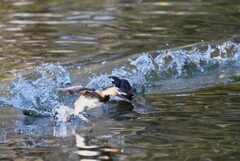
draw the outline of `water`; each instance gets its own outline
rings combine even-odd
[[[218,160],[239,160],[240,142],[239,134],[240,106],[239,98],[240,94],[239,82],[240,78],[239,65],[240,54],[239,31],[239,2],[234,0],[226,1],[170,1],[158,2],[153,0],[149,1],[78,1],[39,1],[4,1],[0,6],[0,61],[1,65],[0,74],[0,160],[153,160],[199,160],[203,161]],[[114,75],[127,79],[137,90],[135,101],[151,105],[152,109],[142,109],[125,102],[113,100],[100,108],[89,111],[89,119],[95,124],[89,125],[78,119],[67,121],[65,109],[72,107],[77,97],[64,95],[58,92],[58,88],[73,85],[81,85],[98,88],[102,88],[112,85],[107,75]]]

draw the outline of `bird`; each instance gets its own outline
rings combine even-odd
[[[101,90],[100,90],[93,88],[89,88],[81,86],[74,86],[66,88],[60,88],[59,91],[67,93],[72,95],[75,94],[80,94],[80,97],[75,101],[74,105],[74,109],[70,111],[71,113],[76,115],[85,121],[89,123],[91,123],[85,116],[80,113],[82,113],[94,108],[99,107],[105,102],[109,101],[111,95],[112,96],[116,96],[120,98],[125,101],[129,102],[136,106],[142,107],[143,108],[147,108],[151,107],[151,106],[139,103],[132,101],[133,95],[134,97],[133,90],[133,89],[128,81],[124,79],[121,79],[115,76],[109,76],[110,80],[111,79],[114,86],[111,86],[105,89]]]

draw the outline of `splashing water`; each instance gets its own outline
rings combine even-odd
[[[70,83],[70,78],[69,74],[66,69],[59,65],[47,64],[41,65],[43,66],[35,68],[36,74],[40,75],[38,79],[34,80],[28,80],[21,75],[20,73],[16,74],[17,79],[12,85],[9,89],[11,97],[8,99],[6,98],[2,100],[5,104],[11,105],[19,109],[23,110],[30,110],[42,115],[53,115],[54,109],[60,105],[59,99],[56,93],[58,88],[65,85]]]
[[[105,74],[98,76],[94,76],[91,80],[87,85],[87,87],[99,89],[102,89],[112,86],[112,83],[107,74]]]
[[[135,60],[129,59],[129,64],[125,65],[124,65],[119,68],[112,69],[112,72],[109,74],[105,73],[98,76],[94,75],[91,79],[91,80],[87,85],[87,87],[102,89],[112,86],[112,82],[111,81],[108,77],[110,75],[115,76],[126,79],[130,82],[130,84],[136,87],[138,87],[138,93],[144,92],[143,91],[143,86],[146,82],[146,77],[152,76],[151,75],[152,71],[156,70],[153,64],[153,59],[151,55],[149,54],[145,54],[145,53],[141,55],[136,59]]]
[[[209,44],[208,49],[205,51],[201,51],[195,47],[194,49],[187,51],[189,50],[178,49],[180,50],[175,50],[159,51],[157,56],[154,60],[158,67],[158,71],[159,75],[167,77],[179,77],[183,76],[187,77],[191,76],[194,72],[203,72],[208,69],[212,69],[216,67],[223,66],[229,63],[237,63],[239,59],[239,55],[240,49],[239,44],[228,41],[229,42],[226,42],[221,45],[217,45],[216,48],[212,48]]]
[[[201,50],[196,47],[190,50],[182,49],[170,50],[162,51],[158,51],[155,57],[149,53],[145,53],[138,56],[135,60],[129,59],[129,64],[113,69],[111,75],[117,76],[126,79],[136,88],[138,93],[142,93],[149,84],[153,84],[153,80],[157,78],[157,81],[165,80],[169,78],[188,78],[200,73],[204,73],[218,68],[225,67],[230,64],[231,65],[239,65],[240,56],[240,44],[235,43],[230,41],[228,41],[214,47],[208,45],[206,50]],[[89,86],[97,83],[103,81],[109,81],[107,78],[108,73],[103,75],[93,77]],[[98,80],[101,79],[101,81]]]
[[[142,54],[133,60],[130,58],[126,64],[121,64],[120,67],[112,69],[110,73],[101,74],[92,76],[91,81],[85,86],[93,88],[102,89],[113,85],[111,81],[108,77],[110,75],[117,76],[126,79],[136,88],[138,93],[143,93],[144,90],[157,79],[157,81],[165,80],[169,78],[186,78],[193,77],[199,73],[202,73],[223,67],[226,68],[229,66],[239,66],[240,54],[240,44],[229,41],[213,47],[208,45],[206,49],[200,49],[196,47],[190,50],[182,49],[158,51],[156,55],[147,53]],[[36,79],[26,79],[19,73],[15,75],[19,78],[8,88],[10,92],[10,98],[2,98],[1,102],[15,107],[22,110],[31,110],[42,115],[48,115],[59,118],[58,120],[63,121],[67,120],[69,108],[61,103],[57,89],[71,83],[69,73],[63,66],[52,64],[45,64],[34,69]],[[83,82],[78,82],[79,84]],[[101,65],[108,64],[106,63]]]

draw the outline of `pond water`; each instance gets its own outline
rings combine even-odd
[[[0,7],[0,79],[0,160],[20,160],[24,161],[37,160],[82,160],[86,161],[99,160],[146,160],[150,161],[169,160],[190,161],[240,160],[240,38],[239,0],[217,1],[194,0],[178,1],[134,0],[130,1],[122,0],[101,1],[97,0],[47,0],[2,0]],[[110,85],[107,75],[114,75],[128,80],[136,89],[135,101],[151,105],[151,109],[143,109],[139,107],[134,107],[127,102],[112,100],[104,105],[88,112],[88,117],[94,124],[90,125],[79,119],[74,119],[67,121],[64,111],[65,107],[72,107],[77,97],[65,95],[58,92],[58,88],[73,85],[82,85],[101,89]]]

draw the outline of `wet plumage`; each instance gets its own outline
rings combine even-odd
[[[61,88],[60,91],[65,92],[71,94],[80,94],[80,96],[76,101],[74,104],[74,108],[73,113],[77,115],[84,120],[88,122],[91,122],[86,118],[80,113],[89,110],[93,108],[100,107],[103,103],[108,101],[110,98],[110,96],[116,96],[121,98],[121,99],[131,103],[136,106],[142,107],[144,108],[148,108],[148,105],[143,105],[145,104],[138,103],[131,101],[131,100],[133,96],[132,88],[127,80],[119,78],[115,76],[111,76],[108,78],[112,79],[112,83],[113,83],[115,87],[110,87],[103,90],[99,90],[92,88],[88,88],[80,86],[75,86],[67,88]]]

